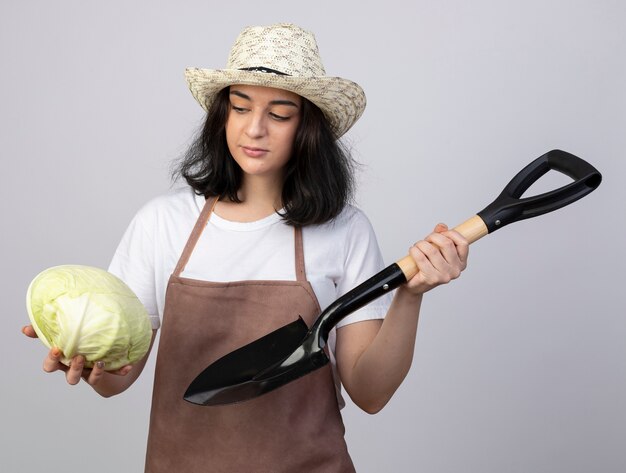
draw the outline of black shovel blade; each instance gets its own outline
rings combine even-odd
[[[289,357],[301,345],[309,330],[303,319],[299,317],[298,319],[222,357],[203,370],[192,382],[183,396],[185,400],[198,405],[214,405],[238,402],[255,397],[274,388],[267,389],[273,384],[270,380],[254,381],[255,376]]]
[[[328,358],[322,348],[312,353],[305,351],[299,346],[287,359],[274,365],[259,373],[258,377],[237,384],[214,388],[194,396],[185,396],[185,399],[193,403],[205,406],[214,406],[230,404],[251,400],[285,385],[316,370],[329,362]]]

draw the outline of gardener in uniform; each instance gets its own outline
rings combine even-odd
[[[459,276],[468,261],[468,243],[462,236],[442,225],[409,249],[420,271],[391,296],[376,301],[345,318],[330,335],[328,347],[332,363],[277,390],[242,404],[201,408],[182,400],[187,386],[202,369],[220,357],[302,316],[309,327],[325,306],[384,267],[373,229],[364,214],[350,203],[354,163],[338,139],[362,116],[366,98],[360,86],[348,80],[326,75],[313,34],[289,23],[244,29],[233,46],[225,70],[187,69],[186,79],[193,95],[207,112],[204,127],[176,169],[189,185],[148,202],[136,215],[125,234],[108,269],[131,287],[151,314],[154,334],[160,331],[146,461],[146,472],[354,472],[354,468],[346,447],[341,414],[343,389],[361,409],[373,414],[385,406],[406,375],[411,364],[422,294]],[[109,373],[101,362],[85,370],[83,356],[75,356],[69,368],[60,363],[60,351],[53,347],[44,362],[45,372],[64,371],[68,383],[75,384],[82,378],[103,396],[115,395],[129,387],[140,374],[148,356],[136,364]],[[29,325],[23,333],[36,336]]]

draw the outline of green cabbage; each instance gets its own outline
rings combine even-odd
[[[50,268],[42,272],[33,279],[27,291],[27,309],[32,325],[41,341],[49,348],[58,347],[62,352],[61,362],[68,365],[72,357],[80,354],[85,357],[85,367],[92,367],[96,361],[105,361],[105,370],[115,370],[125,365],[135,363],[145,355],[149,348],[152,332],[147,311],[129,287],[113,274],[98,268],[76,265],[65,265]]]

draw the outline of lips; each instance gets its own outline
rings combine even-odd
[[[261,148],[246,146],[242,146],[241,148],[244,153],[245,154],[250,157],[260,157],[266,154],[269,150]]]

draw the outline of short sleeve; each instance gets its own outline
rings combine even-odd
[[[109,271],[124,281],[137,296],[145,307],[149,315],[152,327],[156,331],[160,326],[160,321],[157,302],[155,276],[155,254],[154,241],[149,230],[150,224],[146,210],[142,209],[133,219],[123,236],[115,252],[109,267]]]
[[[356,210],[350,219],[346,236],[344,252],[345,258],[343,276],[336,282],[339,297],[377,273],[384,268],[384,263],[374,230],[369,220],[361,211]],[[391,294],[387,294],[349,315],[337,324],[337,328],[360,321],[384,318],[391,302]]]

